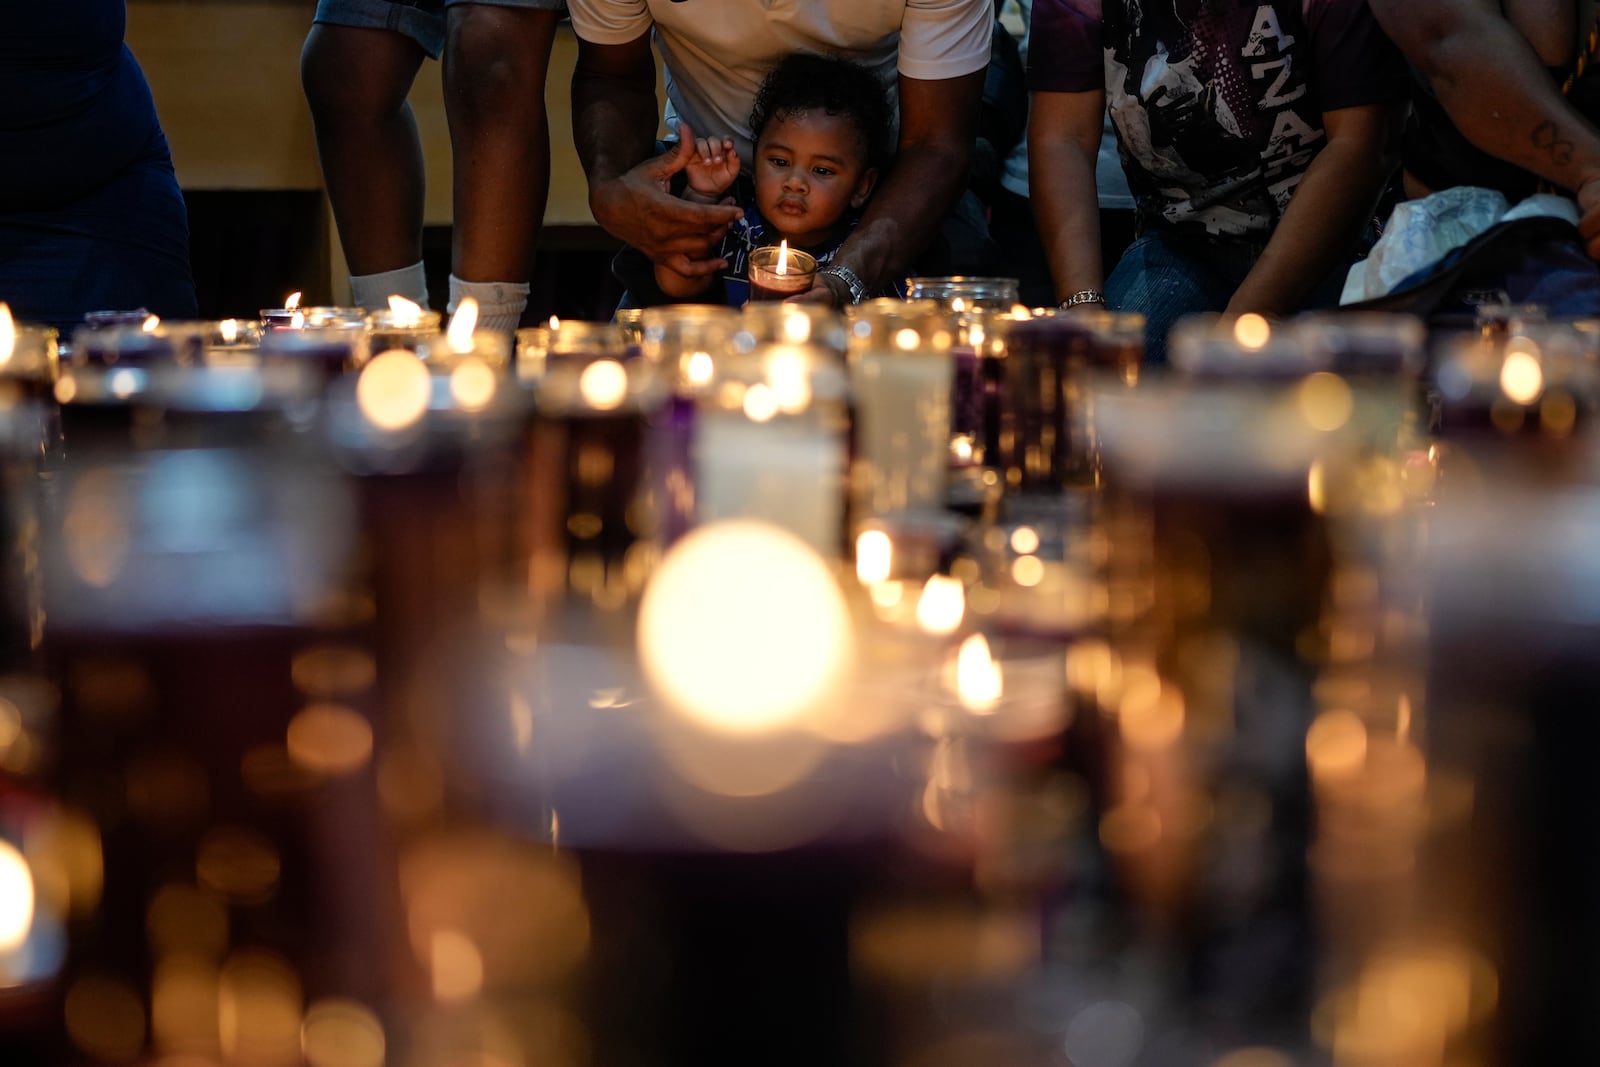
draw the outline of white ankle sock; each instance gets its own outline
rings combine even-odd
[[[531,287],[525,283],[499,282],[473,282],[462,280],[452,273],[449,279],[449,297],[448,312],[453,314],[463,297],[470,296],[477,300],[479,307],[478,329],[509,333],[516,331],[527,302]]]
[[[381,273],[358,276],[352,275],[350,280],[354,305],[373,310],[388,308],[388,296],[397,295],[413,301],[424,307],[428,306],[428,295],[424,262],[419,261],[411,266]]]

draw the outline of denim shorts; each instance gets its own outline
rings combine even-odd
[[[489,6],[566,11],[566,0],[318,0],[313,22],[323,24],[392,30],[411,38],[431,57],[438,58],[442,53],[445,41],[445,7],[463,3],[477,3]]]

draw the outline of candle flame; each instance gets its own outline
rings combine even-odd
[[[625,368],[618,361],[606,359],[596,361],[584,369],[579,378],[579,391],[585,401],[598,410],[611,410],[621,405],[626,398],[628,386],[628,376]]]
[[[786,240],[781,240],[775,268],[775,273],[780,276],[786,275],[788,268],[788,252]]]
[[[303,329],[305,324],[306,318],[304,312],[297,309],[290,315],[290,329]]]
[[[159,326],[161,321],[159,316],[152,314],[145,319],[142,325],[142,331],[148,333],[153,333]]]
[[[472,357],[462,361],[450,375],[450,388],[452,396],[467,412],[477,412],[487,407],[492,400],[497,388],[495,373],[481,358]]]
[[[229,318],[221,321],[219,325],[219,332],[222,342],[230,344],[237,342],[238,332],[238,324],[237,320]]]
[[[468,296],[461,300],[450,322],[447,332],[450,347],[454,352],[463,354],[472,352],[474,347],[473,334],[479,318],[479,305],[475,298]]]
[[[858,579],[866,585],[886,581],[892,572],[893,546],[887,533],[881,530],[865,530],[858,536],[856,546],[856,567]]]
[[[371,423],[386,431],[397,431],[415,423],[426,413],[431,393],[429,372],[414,353],[397,349],[383,352],[368,362],[357,380],[357,401],[362,413]]]
[[[1239,316],[1234,325],[1234,336],[1239,345],[1247,350],[1256,351],[1265,347],[1271,336],[1271,325],[1265,317],[1256,313],[1247,313]]]
[[[14,321],[8,305],[0,301],[0,364],[9,362],[15,350],[16,332]]]
[[[549,320],[549,328],[551,331],[555,331],[559,330],[561,325],[559,317],[555,315],[552,315]]]
[[[26,858],[12,845],[0,839],[0,903],[0,947],[0,952],[10,952],[20,947],[26,940],[33,923],[35,903],[35,892],[33,876]]]
[[[298,308],[301,302],[303,295],[301,291],[294,291],[286,297],[284,304],[284,310],[294,310]]]
[[[963,642],[958,653],[956,668],[957,695],[963,706],[975,714],[986,714],[993,711],[1003,694],[1003,681],[999,665],[994,659],[987,641],[982,634],[972,634]]]
[[[1537,400],[1544,387],[1542,369],[1537,355],[1522,348],[1508,350],[1504,358],[1499,380],[1501,389],[1508,398],[1519,404],[1527,405]]]
[[[400,328],[408,328],[415,327],[420,323],[422,310],[420,305],[406,298],[396,295],[390,295],[388,299],[389,308],[393,317],[393,325]]]
[[[965,599],[964,586],[960,579],[950,576],[936,574],[929,577],[920,595],[916,610],[916,619],[921,629],[928,633],[941,636],[952,634],[959,628],[965,612]]]

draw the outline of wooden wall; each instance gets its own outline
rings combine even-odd
[[[316,5],[305,0],[132,0],[128,7],[128,42],[147,73],[172,147],[179,180],[186,190],[321,189],[321,183],[308,112],[298,81],[298,56]],[[570,80],[577,44],[568,23],[558,29],[547,92],[553,153],[552,184],[545,224],[555,227],[593,227],[582,174],[571,144]],[[426,214],[429,225],[449,225],[451,210],[450,152],[437,62],[423,65],[411,97],[423,137],[428,179]],[[337,296],[346,274],[336,241],[331,241],[327,256]]]

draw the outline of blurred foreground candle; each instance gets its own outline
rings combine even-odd
[[[782,300],[810,289],[817,269],[817,260],[805,251],[789,249],[786,240],[779,245],[759,248],[749,254],[750,301]]]
[[[640,354],[659,366],[663,375],[672,383],[674,395],[690,398],[704,391],[714,378],[716,365],[731,354],[741,322],[739,311],[719,305],[691,305],[662,306],[643,310],[640,316]]]
[[[953,337],[953,368],[951,408],[952,466],[961,467],[983,463],[992,441],[991,407],[998,385],[998,366],[992,361],[999,353],[994,343],[995,331],[987,321],[997,315],[1009,314],[1018,303],[1018,281],[1010,278],[953,276],[945,277],[914,277],[907,279],[907,298],[913,300],[930,299],[939,304],[948,317]]]
[[[931,301],[872,300],[850,309],[850,371],[856,406],[855,454],[851,479],[856,522],[869,517],[916,511],[939,511],[944,507],[949,439],[953,334],[937,304]]]
[[[802,345],[766,345],[726,360],[700,404],[694,433],[693,462],[697,520],[703,524],[725,519],[744,518],[764,520],[794,535],[825,559],[837,558],[842,548],[848,431],[847,380],[844,364],[829,350]]]
[[[1092,415],[1092,392],[1098,386],[1123,387],[1136,383],[1142,347],[1131,340],[1142,335],[1143,318],[1114,313],[1040,310],[1029,315],[998,318],[992,326],[1003,334],[997,449],[992,462],[1000,470],[1011,507],[1045,506],[1064,489],[1093,485],[1098,477],[1099,459]]]
[[[15,323],[7,305],[0,301],[0,387],[9,393],[15,391],[37,400],[51,399],[52,390],[59,373],[58,335],[56,329]]]
[[[309,365],[325,381],[331,381],[364,363],[368,352],[365,325],[356,329],[344,327],[306,327],[299,329],[270,331],[262,337],[260,347],[261,358],[267,366],[281,363]]]
[[[735,347],[745,351],[756,345],[769,344],[811,345],[826,348],[843,358],[848,350],[847,320],[834,309],[815,304],[784,302],[756,302],[746,304],[740,313],[740,326],[734,340]]]
[[[552,317],[546,325],[524,328],[516,332],[516,376],[519,381],[530,382],[540,379],[549,367],[557,363],[573,363],[580,366],[596,359],[619,361],[628,358],[629,346],[626,330],[614,323],[603,323]]]

